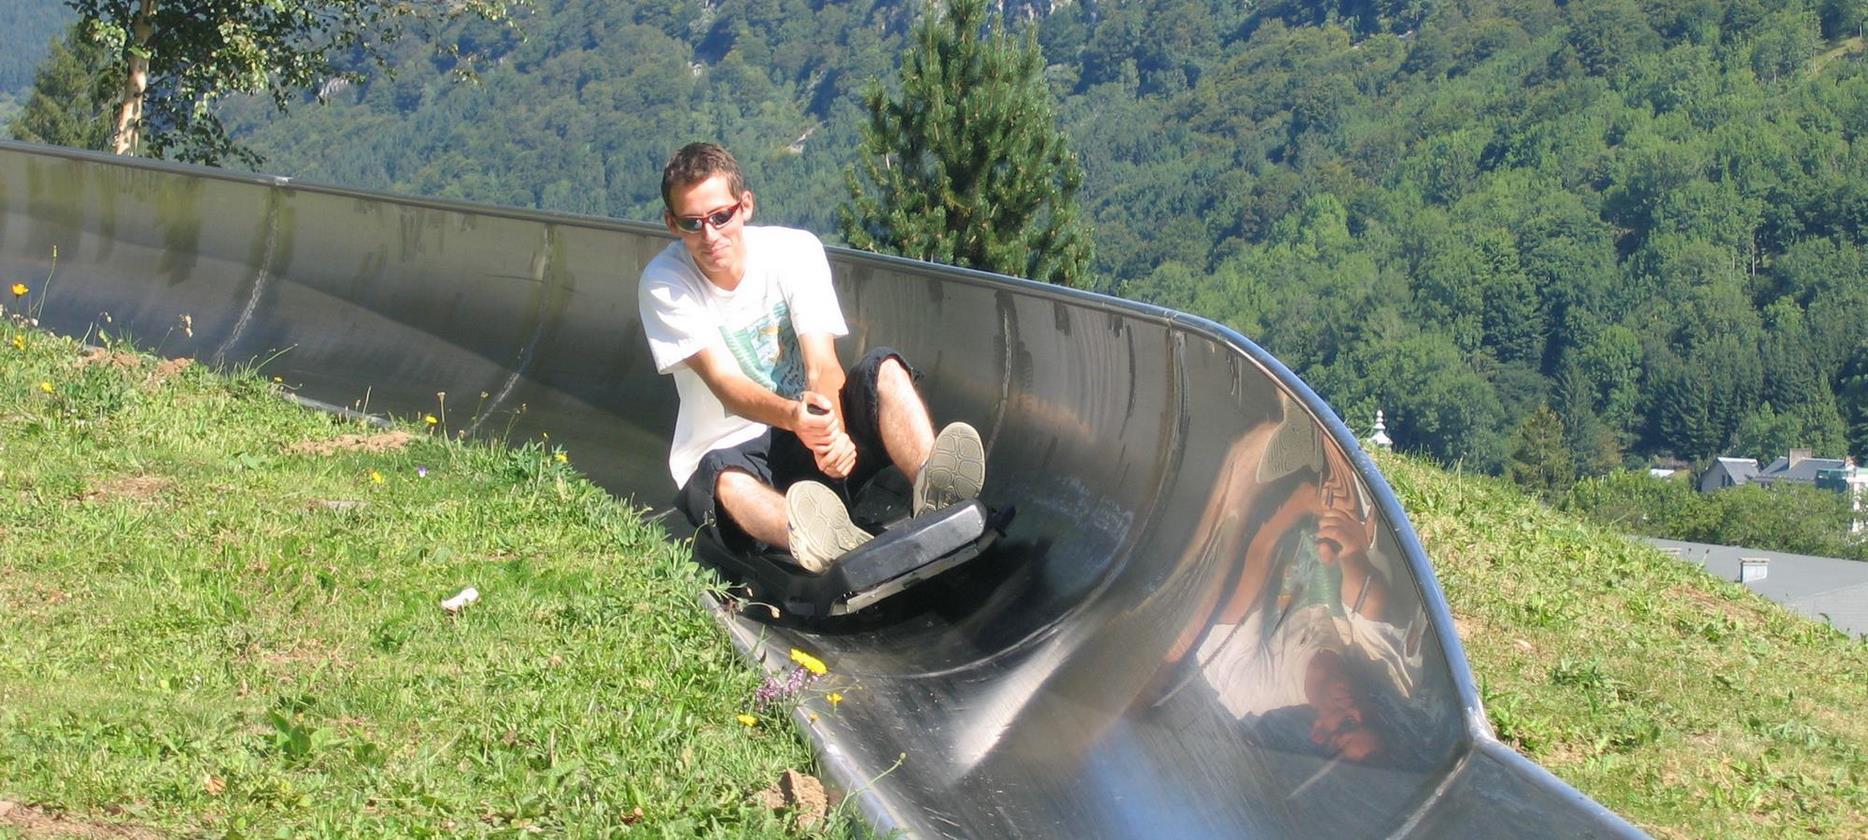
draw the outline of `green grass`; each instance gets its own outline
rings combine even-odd
[[[1447,596],[1491,721],[1502,738],[1600,802],[1662,837],[1868,836],[1868,646],[1607,529],[1581,522],[1530,500],[1503,481],[1445,472],[1404,456],[1378,459],[1421,536]]]
[[[779,708],[743,725],[762,675],[739,659],[697,600],[707,585],[682,550],[545,449],[454,442],[414,424],[412,443],[387,451],[302,452],[302,444],[377,431],[291,405],[261,376],[221,377],[194,366],[164,378],[153,359],[87,362],[74,342],[0,323],[0,799],[30,806],[35,817],[191,836],[761,836],[848,832],[848,815],[808,829],[751,801],[790,767],[811,771],[811,756]],[[451,617],[437,603],[468,585],[480,590],[481,602]],[[35,829],[0,817],[0,836]]]
[[[79,824],[202,836],[775,835],[851,831],[848,814],[811,830],[751,802],[753,794],[811,758],[778,710],[740,724],[762,675],[740,662],[696,600],[707,585],[679,548],[578,474],[552,450],[455,442],[415,424],[408,445],[386,451],[304,452],[304,444],[376,431],[292,406],[261,376],[222,377],[192,366],[164,378],[153,359],[84,360],[76,343],[0,323],[0,797]],[[1868,836],[1868,647],[1615,534],[1537,505],[1500,481],[1448,473],[1401,456],[1380,459],[1434,560],[1499,735],[1593,797],[1659,836]],[[437,602],[471,584],[484,598],[457,618],[442,614]],[[0,816],[0,836],[35,828]]]

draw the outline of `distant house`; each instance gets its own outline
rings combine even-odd
[[[1868,509],[1868,471],[1856,467],[1851,457],[1839,468],[1819,470],[1814,484],[1817,488],[1842,493],[1849,498],[1852,514],[1850,534],[1860,534],[1868,530],[1868,517],[1864,517],[1864,511]]]
[[[1757,477],[1759,473],[1758,465],[1756,459],[1719,457],[1701,478],[1699,488],[1700,492],[1711,492],[1725,488],[1745,485]]]
[[[1815,486],[1819,472],[1827,470],[1838,470],[1853,466],[1843,459],[1814,458],[1810,449],[1791,449],[1786,456],[1780,456],[1760,471],[1751,481],[1769,486],[1780,482],[1810,486]]]
[[[1850,498],[1855,515],[1850,529],[1853,534],[1868,530],[1868,518],[1863,515],[1868,509],[1868,470],[1859,469],[1852,459],[1815,458],[1810,449],[1791,449],[1787,454],[1774,460],[1761,470],[1754,459],[1720,457],[1701,477],[1699,485],[1700,492],[1711,492],[1730,487],[1752,484],[1768,487],[1778,484],[1809,486],[1845,494]]]

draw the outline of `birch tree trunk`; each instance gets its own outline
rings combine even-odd
[[[139,10],[132,28],[133,42],[131,46],[127,74],[112,139],[113,152],[120,155],[132,154],[140,145],[144,96],[148,86],[149,63],[146,50],[154,32],[153,18],[157,0],[140,0]]]

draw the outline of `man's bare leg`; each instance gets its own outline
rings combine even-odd
[[[738,470],[724,470],[717,476],[715,497],[719,506],[739,527],[755,540],[780,549],[789,550],[788,514],[785,497],[770,486],[749,474]]]
[[[908,372],[899,359],[890,357],[878,367],[879,428],[885,448],[891,460],[909,481],[913,481],[927,460],[934,438],[930,415]]]

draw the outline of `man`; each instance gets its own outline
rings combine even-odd
[[[679,238],[648,263],[639,286],[640,317],[659,373],[674,375],[681,402],[668,465],[680,491],[678,503],[691,522],[736,551],[755,551],[762,545],[787,549],[807,571],[820,572],[871,536],[853,524],[843,499],[829,484],[857,490],[891,462],[913,481],[913,514],[918,515],[976,496],[984,480],[983,446],[975,429],[961,422],[934,434],[927,408],[915,388],[918,372],[890,347],[873,348],[847,372],[838,364],[833,340],[848,333],[832,284],[824,247],[805,230],[750,226],[757,204],[734,157],[717,145],[696,142],[676,151],[663,172],[664,223]]]

